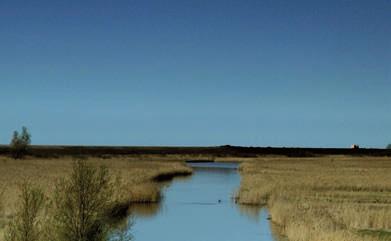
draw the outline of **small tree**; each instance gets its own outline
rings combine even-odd
[[[29,133],[27,128],[23,126],[22,129],[22,133],[20,134],[19,135],[18,131],[14,131],[10,145],[11,151],[12,156],[16,159],[18,159],[23,158],[23,157],[27,152],[28,147],[31,143],[31,134]]]
[[[386,148],[387,149],[391,149],[391,144],[388,144]]]
[[[22,128],[22,132],[20,137],[23,144],[25,144],[27,146],[31,144],[31,135],[28,131],[27,127],[23,126]]]
[[[34,186],[27,182],[26,182],[21,185],[20,189],[21,191],[17,213],[11,221],[5,234],[6,241],[39,241],[43,239],[41,232],[41,226],[42,224],[39,219],[39,214],[42,210],[44,206],[44,195],[40,188]]]
[[[59,183],[56,188],[54,203],[56,212],[54,219],[58,237],[56,239],[60,241],[100,241],[105,240],[108,233],[108,224],[106,218],[106,212],[112,205],[113,184],[109,175],[107,168],[103,167],[98,169],[90,165],[84,161],[78,161],[74,163],[73,171],[70,178]]]

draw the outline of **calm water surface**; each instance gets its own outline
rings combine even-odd
[[[134,240],[139,241],[261,241],[278,241],[273,235],[270,224],[267,218],[267,212],[263,209],[238,205],[233,202],[232,197],[235,191],[239,188],[240,182],[240,176],[237,170],[238,164],[234,163],[188,163],[194,168],[194,172],[192,176],[185,178],[175,178],[174,181],[167,186],[164,192],[164,199],[160,204],[154,205],[139,205],[134,208],[133,213],[133,224],[130,230]]]

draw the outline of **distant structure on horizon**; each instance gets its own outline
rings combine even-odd
[[[359,145],[356,144],[352,144],[351,147],[351,149],[359,149]]]

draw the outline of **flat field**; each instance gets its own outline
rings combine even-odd
[[[240,170],[243,179],[237,197],[238,202],[245,204],[264,205],[268,207],[272,221],[277,224],[283,234],[291,241],[342,241],[377,240],[391,240],[391,158],[371,157],[331,157],[307,158],[256,158],[242,163]]]
[[[3,240],[3,233],[7,223],[11,220],[15,213],[20,193],[19,189],[19,185],[26,181],[39,186],[44,192],[49,199],[54,191],[56,183],[60,179],[68,176],[71,172],[75,158],[70,157],[52,158],[37,158],[29,157],[19,160],[15,160],[4,156],[0,156],[0,223],[0,240]],[[116,181],[115,187],[117,195],[116,200],[126,203],[143,202],[159,202],[161,185],[155,181],[161,177],[168,178],[177,175],[184,175],[189,174],[193,171],[182,162],[176,161],[154,161],[147,158],[113,157],[102,159],[102,158],[88,157],[87,162],[95,166],[99,166],[103,165],[108,167],[110,174]]]

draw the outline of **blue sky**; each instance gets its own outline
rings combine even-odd
[[[31,130],[33,144],[138,145],[221,145],[343,147],[356,143],[366,147],[383,147],[391,141],[391,2],[387,0],[368,1],[356,0],[307,1],[251,0],[245,1],[223,0],[184,0],[70,1],[40,0],[33,1],[1,0],[0,8],[0,143],[8,143],[13,130],[25,125]]]

